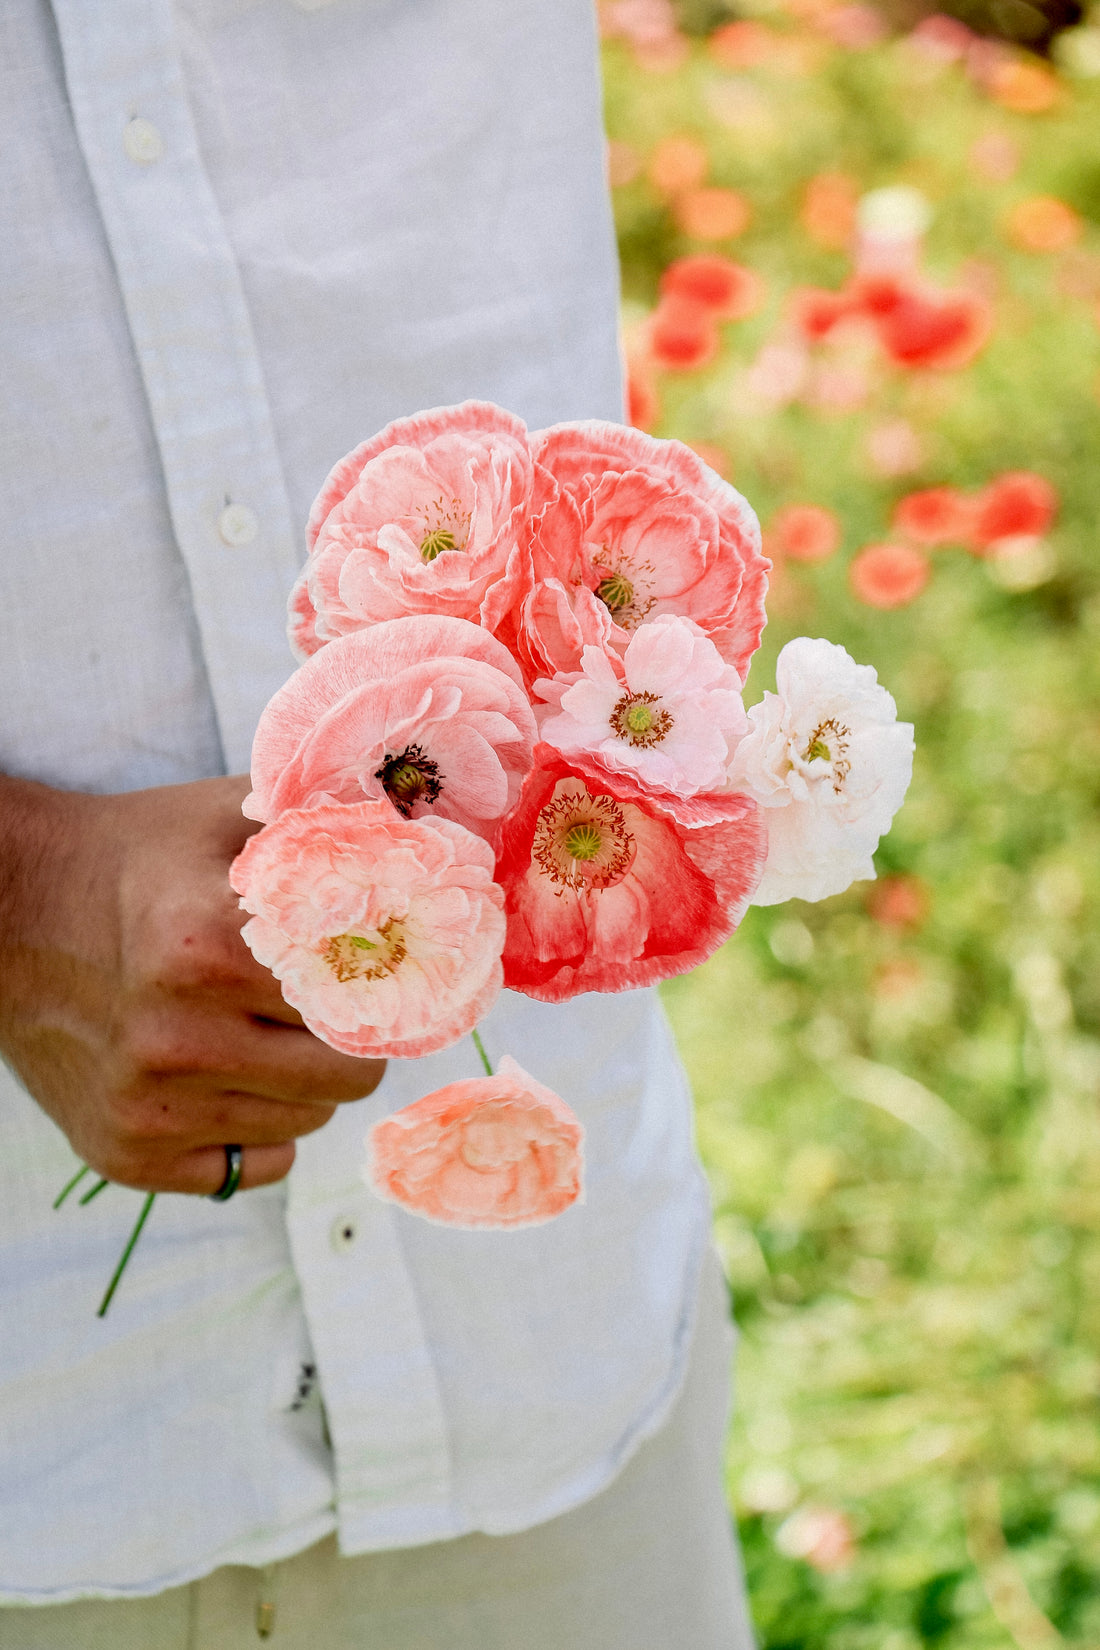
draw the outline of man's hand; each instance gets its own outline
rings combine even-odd
[[[230,777],[100,798],[0,777],[0,1052],[89,1165],[107,1179],[146,1190],[211,1194],[225,1178],[225,1143],[244,1145],[242,1187],[273,1183],[289,1172],[297,1138],[324,1125],[339,1102],[366,1096],[378,1085],[385,1062],[342,1055],[315,1038],[283,1000],[275,978],[255,961],[239,936],[244,919],[227,879],[229,864],[256,827],[239,813],[248,780]]]

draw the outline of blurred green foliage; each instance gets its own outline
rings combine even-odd
[[[927,904],[901,923],[875,920],[869,883],[823,903],[754,911],[714,960],[664,992],[697,1092],[699,1135],[741,1333],[739,1403],[728,1466],[761,1642],[772,1650],[951,1650],[1100,1644],[1100,701],[1100,162],[1100,79],[1063,80],[1055,107],[1027,115],[998,105],[960,63],[935,63],[903,37],[852,50],[830,43],[803,10],[765,19],[781,36],[811,38],[802,57],[724,68],[697,34],[655,67],[622,35],[605,42],[607,120],[622,180],[616,190],[628,329],[654,305],[660,271],[679,254],[715,249],[750,266],[768,282],[768,302],[751,318],[724,327],[721,357],[701,372],[657,374],[657,433],[715,445],[766,525],[779,505],[814,502],[838,513],[845,542],[829,561],[785,567],[746,697],[772,686],[776,651],[793,634],[826,635],[875,668],[917,730],[917,764],[910,797],[878,854],[879,873],[905,874]],[[769,408],[746,392],[746,371],[768,340],[783,336],[788,293],[802,283],[838,288],[851,271],[850,253],[817,246],[799,221],[808,180],[841,171],[862,191],[902,182],[917,187],[934,207],[924,267],[941,286],[978,278],[993,298],[996,330],[975,363],[960,373],[877,371],[861,404],[837,410],[797,401]],[[1040,472],[1061,498],[1047,552],[1023,574],[957,550],[933,551],[934,577],[912,605],[881,612],[856,602],[845,569],[861,545],[888,539],[895,500],[918,487],[951,483],[973,490],[1009,468]],[[753,219],[741,237],[712,247],[686,238],[645,170],[655,145],[670,134],[690,134],[706,148],[709,182],[743,191]],[[1021,251],[1004,229],[1011,207],[1033,195],[1057,195],[1083,215],[1082,237],[1061,252]],[[840,1513],[855,1540],[851,1562],[815,1566],[789,1535],[799,1508]],[[904,476],[883,476],[867,458],[875,428],[902,420],[918,434],[921,457]],[[974,143],[993,134],[1020,157],[1000,183],[975,168]]]

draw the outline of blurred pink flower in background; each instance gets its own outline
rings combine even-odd
[[[974,513],[970,533],[970,545],[980,553],[985,553],[999,540],[1040,537],[1049,528],[1057,512],[1058,496],[1052,484],[1042,476],[1028,471],[1003,473],[979,493],[974,503]]]
[[[716,241],[734,238],[744,232],[752,218],[751,204],[742,193],[731,188],[714,185],[687,189],[675,199],[672,215],[682,233],[694,239]]]
[[[815,1505],[806,1505],[799,1508],[787,1518],[776,1533],[775,1541],[778,1549],[785,1556],[802,1560],[818,1571],[828,1574],[847,1569],[856,1557],[856,1543],[850,1520],[840,1509]]]
[[[908,604],[924,589],[930,574],[930,563],[923,551],[905,543],[885,543],[866,547],[855,556],[848,569],[849,584],[857,598],[867,605],[884,610],[894,609]]]
[[[843,250],[850,245],[854,233],[856,208],[860,191],[857,181],[843,173],[824,173],[812,178],[806,186],[798,218],[809,237],[817,244],[828,249]]]
[[[769,553],[799,561],[813,562],[827,559],[838,549],[842,536],[841,522],[834,512],[824,507],[811,504],[792,504],[781,508],[773,517],[765,538],[765,546]]]
[[[509,1056],[502,1057],[496,1075],[451,1083],[375,1124],[368,1137],[367,1183],[381,1196],[428,1220],[465,1229],[499,1229],[535,1225],[554,1218],[581,1197],[583,1128],[562,1099],[528,1074]]]
[[[695,303],[721,321],[741,319],[758,310],[765,297],[764,281],[754,271],[719,254],[691,254],[675,260],[667,266],[660,278],[661,297],[674,297]]]
[[[1020,249],[1035,252],[1063,251],[1080,239],[1084,227],[1081,218],[1068,204],[1054,196],[1040,195],[1022,200],[1013,207],[1005,219],[1005,231],[1009,240]]]
[[[967,544],[974,519],[973,503],[955,487],[941,486],[908,494],[897,502],[892,517],[893,528],[919,545],[932,548],[948,544]]]
[[[977,137],[968,152],[971,166],[984,177],[995,183],[1005,183],[1011,180],[1019,168],[1021,157],[1020,145],[1007,133],[993,128]]]
[[[903,419],[890,419],[869,429],[865,438],[864,447],[871,466],[881,476],[891,478],[909,474],[920,468],[925,456],[924,445],[920,435],[910,422]]]
[[[872,919],[886,927],[917,930],[925,924],[931,908],[931,892],[927,883],[917,876],[901,873],[895,873],[880,878],[872,885],[867,898],[867,910]]]
[[[299,1011],[308,1028],[333,1047],[354,1056],[415,1057],[444,1048],[474,1028],[493,1003],[501,986],[501,951],[505,936],[502,891],[493,879],[493,852],[482,839],[448,820],[404,820],[386,799],[287,811],[248,841],[230,868],[230,882],[251,917],[241,931],[246,944],[279,981],[286,1001]]]
[[[645,324],[643,337],[649,361],[656,366],[672,372],[696,371],[717,359],[721,342],[713,311],[691,299],[672,294],[663,297]]]
[[[706,177],[709,167],[708,151],[701,141],[689,134],[672,133],[660,138],[651,152],[646,169],[649,180],[660,194],[671,198],[686,190],[700,185]]]
[[[919,21],[907,38],[907,43],[930,61],[944,65],[963,60],[975,38],[969,28],[959,20],[941,13],[935,13]]]

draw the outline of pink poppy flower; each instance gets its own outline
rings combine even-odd
[[[1001,539],[1041,536],[1051,525],[1058,508],[1057,492],[1049,481],[1034,472],[1005,472],[984,488],[975,501],[970,537],[971,545],[981,553]]]
[[[850,586],[859,600],[870,606],[885,610],[901,607],[915,599],[926,585],[930,574],[929,559],[923,551],[907,544],[880,544],[866,547],[850,563],[848,573]]]
[[[972,502],[954,487],[942,486],[921,490],[907,495],[898,501],[893,514],[893,527],[917,544],[930,548],[951,544],[961,544],[968,540],[974,516]]]
[[[749,727],[740,696],[740,680],[712,643],[687,620],[664,614],[634,633],[621,659],[594,646],[583,649],[581,673],[536,685],[547,705],[539,716],[541,739],[563,753],[594,756],[613,772],[628,772],[647,787],[684,796],[727,788],[727,768],[734,744]]]
[[[230,882],[251,918],[241,931],[254,956],[279,979],[284,997],[318,1038],[354,1056],[416,1057],[447,1047],[472,1029],[493,1004],[501,986],[501,952],[505,934],[502,891],[493,880],[493,853],[483,840],[448,820],[405,820],[384,800],[289,810],[249,840],[230,868]]]
[[[582,1125],[561,1098],[527,1074],[510,1056],[501,1058],[496,1076],[453,1082],[375,1124],[368,1137],[367,1182],[379,1195],[430,1221],[467,1229],[506,1228],[536,1225],[554,1218],[582,1197]]]
[[[580,667],[580,646],[566,659],[570,642],[609,647],[622,654],[638,626],[662,612],[693,619],[743,679],[762,632],[769,563],[761,554],[758,522],[746,501],[685,446],[608,423],[562,424],[532,437],[539,466],[546,472],[545,501],[534,518],[532,553],[535,580],[557,580],[559,591],[551,614],[545,595],[525,599],[517,616],[516,649],[529,680]],[[561,600],[571,609],[572,623],[566,623]]]
[[[542,1001],[559,1002],[582,992],[631,990],[689,970],[710,956],[736,927],[758,883],[767,853],[767,835],[755,803],[739,794],[653,799],[624,774],[615,774],[584,756],[567,758],[541,743],[518,806],[505,824],[496,875],[505,890],[508,931],[503,960],[507,986]]]
[[[396,421],[341,460],[330,474],[311,512],[306,534],[312,552],[304,579],[309,603],[298,588],[292,598],[291,638],[308,648],[308,605],[312,605],[314,636],[323,643],[383,619],[430,611],[465,618],[492,629],[517,596],[523,571],[519,541],[533,478],[526,428],[516,417],[489,403],[467,402]]]
[[[403,817],[447,817],[491,841],[500,820],[514,804],[536,740],[535,722],[518,668],[506,649],[483,629],[462,619],[420,615],[386,621],[331,643],[300,667],[263,710],[251,753],[253,789],[243,806],[246,816],[268,822],[287,809],[386,796]]]

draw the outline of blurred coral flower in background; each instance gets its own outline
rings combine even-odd
[[[885,543],[865,547],[850,563],[848,573],[850,586],[859,600],[872,607],[887,610],[906,606],[919,595],[927,583],[930,573],[930,564],[924,552],[906,543]]]
[[[822,506],[807,504],[793,504],[782,507],[772,519],[765,540],[767,553],[799,561],[813,562],[827,559],[836,551],[842,539],[842,527],[839,519],[834,512]]]

